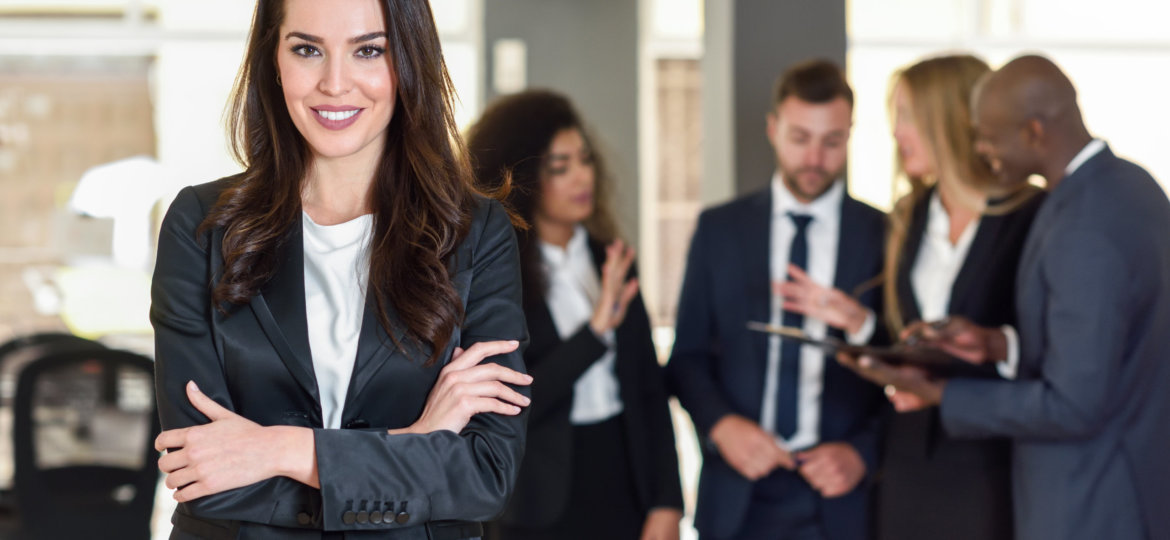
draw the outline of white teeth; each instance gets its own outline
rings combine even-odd
[[[333,111],[316,110],[317,114],[328,120],[335,121],[345,120],[357,114],[360,110],[356,109],[354,110],[333,112]]]

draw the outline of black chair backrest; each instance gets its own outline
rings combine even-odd
[[[75,335],[64,333],[48,332],[17,337],[0,345],[0,512],[12,511],[14,503],[11,491],[13,483],[12,418],[12,406],[15,396],[17,378],[21,369],[28,363],[47,354],[58,351],[105,349],[102,344]]]
[[[15,497],[23,534],[30,538],[149,539],[151,514],[158,477],[157,463],[159,455],[152,445],[160,430],[153,384],[153,361],[133,353],[107,349],[77,350],[52,352],[27,364],[19,375],[14,406]]]
[[[46,332],[16,337],[0,346],[0,363],[10,353],[14,352],[27,347],[47,345],[79,345],[85,347],[91,346],[102,347],[99,343],[72,334],[55,332]]]

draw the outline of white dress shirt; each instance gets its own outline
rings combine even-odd
[[[935,190],[929,200],[927,218],[924,234],[911,273],[911,283],[922,321],[935,321],[945,318],[949,312],[949,304],[954,282],[963,266],[980,225],[981,218],[974,219],[960,235],[957,242],[952,245],[950,239],[950,217],[942,203],[938,190]]]
[[[566,340],[589,324],[602,286],[588,246],[588,234],[582,226],[577,226],[572,237],[565,248],[540,242],[544,272],[548,282],[548,289],[545,300],[560,338]],[[614,351],[615,332],[611,329],[598,338],[608,346],[608,351],[591,365],[575,382],[569,421],[574,425],[594,424],[613,417],[622,412],[623,406],[619,393],[620,387],[614,371],[616,356]]]
[[[1019,353],[1019,338],[1014,328],[1005,325],[1002,329],[1007,343],[1007,358],[1003,361],[996,363],[997,369],[1001,376],[1008,379],[1013,379],[1018,375]],[[1094,138],[1070,161],[1064,172],[1064,177],[1070,176],[1086,162],[1105,148],[1106,144],[1103,140]]]
[[[369,245],[373,215],[364,215],[344,223],[328,226],[317,225],[306,213],[302,221],[306,305],[309,345],[321,403],[323,427],[335,429],[340,428],[342,413],[356,358],[358,341],[363,319],[369,268]]]
[[[820,197],[808,204],[799,201],[789,192],[778,173],[772,179],[772,202],[770,245],[770,277],[773,284],[787,280],[788,256],[797,229],[787,213],[811,215],[813,219],[806,228],[808,255],[806,272],[813,281],[824,286],[831,286],[835,281],[840,228],[841,208],[844,195],[844,183],[839,179]],[[784,439],[777,435],[781,445],[790,450],[809,448],[818,444],[825,355],[821,349],[805,345],[801,350],[797,405],[797,428],[790,438]],[[769,336],[760,426],[767,431],[775,433],[776,404],[780,373],[781,339],[777,336]],[[824,322],[811,317],[804,317],[803,328],[805,333],[814,338],[824,338],[828,331]],[[865,343],[874,331],[875,317],[871,311],[860,333],[846,335],[849,343]],[[771,324],[778,325],[783,321],[782,298],[773,288],[771,303]]]

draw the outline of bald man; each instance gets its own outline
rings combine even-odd
[[[1004,188],[1018,186],[1034,174],[1045,178],[1050,194],[1037,215],[1024,248],[1017,279],[1017,330],[982,328],[959,318],[937,328],[911,328],[971,362],[997,362],[1008,380],[956,379],[934,383],[913,370],[895,369],[863,358],[861,372],[873,379],[898,386],[901,410],[939,403],[944,427],[952,436],[978,438],[1004,436],[1013,438],[1013,492],[1018,539],[1170,539],[1170,243],[1164,239],[1170,228],[1170,201],[1154,179],[1141,167],[1115,156],[1103,141],[1093,138],[1084,126],[1072,83],[1049,59],[1027,55],[1009,63],[980,83],[973,104],[977,151],[988,159]]]

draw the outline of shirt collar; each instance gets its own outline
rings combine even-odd
[[[807,204],[799,201],[794,197],[785,185],[780,173],[776,172],[773,176],[771,185],[773,200],[772,210],[773,215],[789,213],[806,214],[811,215],[816,220],[826,224],[836,223],[839,217],[841,205],[844,195],[844,182],[840,179],[835,180],[830,188],[818,198]]]
[[[538,241],[544,262],[552,267],[565,267],[572,261],[583,256],[589,256],[587,238],[587,232],[583,226],[579,224],[575,228],[572,236],[564,248],[542,241]]]
[[[936,188],[931,194],[928,205],[928,233],[944,239],[949,244],[949,237],[951,232],[950,215],[941,201],[940,191]],[[952,248],[965,250],[972,243],[974,235],[982,218],[977,216],[967,227]]]
[[[1070,161],[1065,170],[1065,177],[1070,176],[1082,165],[1088,160],[1105,148],[1105,142],[1100,139],[1093,139]]]

